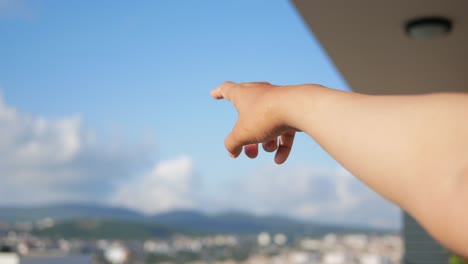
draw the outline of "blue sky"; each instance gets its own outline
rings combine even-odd
[[[236,114],[230,103],[211,100],[209,91],[225,80],[240,82],[251,81],[268,81],[275,84],[317,83],[344,90],[350,89],[289,1],[207,1],[38,1],[0,0],[0,87],[3,99],[0,104],[0,132],[11,137],[0,144],[0,164],[4,174],[4,203],[15,204],[47,203],[76,200],[125,206],[151,213],[177,208],[194,208],[210,211],[240,209],[260,213],[285,214],[306,219],[387,226],[399,226],[398,210],[378,197],[349,175],[312,140],[303,135],[298,136],[290,159],[281,168],[273,164],[273,155],[262,153],[256,161],[242,157],[236,160],[229,159],[222,142],[236,120]],[[16,198],[7,192],[28,189],[34,199]],[[298,185],[286,188],[284,183],[297,181]],[[42,183],[31,188],[31,181]]]

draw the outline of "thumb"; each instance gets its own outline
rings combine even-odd
[[[232,130],[230,134],[228,134],[226,138],[224,143],[227,150],[229,154],[232,158],[234,158],[238,157],[241,153],[244,145],[248,144],[248,140],[245,134],[240,132],[239,125],[240,124],[236,123]]]

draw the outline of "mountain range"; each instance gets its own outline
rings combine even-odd
[[[154,236],[166,236],[177,233],[194,234],[216,234],[220,233],[241,234],[254,234],[264,231],[273,233],[280,232],[290,235],[321,235],[332,232],[337,233],[359,232],[372,233],[381,233],[396,232],[392,230],[380,230],[367,227],[343,226],[332,224],[301,221],[280,216],[258,216],[243,212],[227,212],[216,214],[208,214],[193,210],[176,210],[149,216],[129,209],[100,205],[78,204],[63,204],[38,207],[0,207],[0,222],[35,221],[49,217],[54,219],[56,223],[53,227],[37,230],[37,234],[68,237],[72,236],[91,237],[95,236],[104,237],[113,237],[117,234],[126,238],[140,238]]]

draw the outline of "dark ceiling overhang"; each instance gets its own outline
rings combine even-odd
[[[446,91],[468,91],[468,0],[391,0],[387,1],[369,0],[292,0],[294,4],[308,26],[324,48],[348,83],[354,91],[371,94],[407,94]],[[430,39],[417,39],[411,38],[406,34],[405,26],[408,21],[423,16],[447,17],[452,21],[453,25],[452,31],[446,36]]]

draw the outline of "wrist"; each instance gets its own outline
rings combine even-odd
[[[323,90],[327,90],[329,89],[316,85],[305,84],[303,85],[299,85],[279,87],[275,93],[273,101],[274,110],[279,122],[284,126],[290,128],[302,131],[306,129],[306,124],[310,123],[311,119],[316,113],[320,98],[320,93],[323,93]]]

